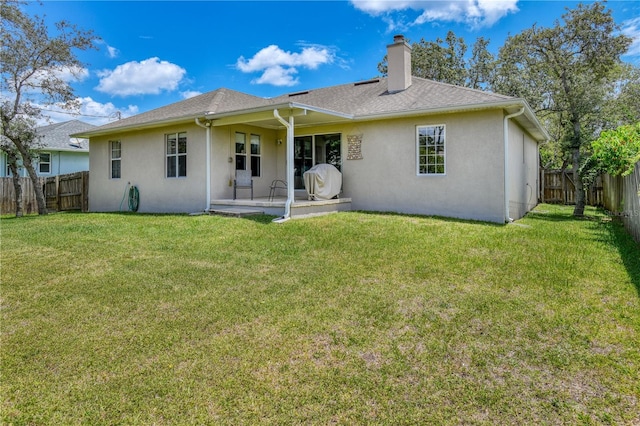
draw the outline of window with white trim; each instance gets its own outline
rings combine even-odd
[[[50,174],[51,172],[51,153],[39,153],[39,173],[42,174]]]
[[[252,177],[259,177],[261,173],[261,148],[260,137],[259,135],[251,134],[250,137],[250,145],[251,165]]]
[[[235,165],[236,170],[246,170],[246,133],[236,132],[235,135]]]
[[[417,175],[444,175],[446,172],[446,162],[445,125],[433,125],[429,126],[417,126]]]
[[[235,165],[236,170],[251,170],[251,175],[258,178],[261,174],[261,139],[260,135],[254,134],[249,135],[249,145],[247,148],[247,134],[240,132],[235,132]]]
[[[166,141],[166,174],[167,178],[183,177],[187,176],[187,132],[182,132],[180,133],[174,133],[165,135]]]
[[[110,141],[110,160],[111,164],[110,171],[110,179],[117,179],[121,178],[121,141]]]

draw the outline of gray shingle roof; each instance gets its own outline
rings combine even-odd
[[[382,78],[361,82],[335,86],[280,96],[271,100],[275,103],[281,103],[289,101],[352,115],[356,117],[388,113],[417,111],[464,106],[474,104],[486,104],[515,99],[510,97],[437,82],[416,77],[412,77],[412,86],[403,91],[390,94],[387,90],[387,78]]]
[[[99,127],[100,130],[112,129],[140,125],[147,125],[153,123],[183,118],[188,119],[192,119],[195,117],[200,117],[207,113],[221,113],[252,108],[269,104],[269,100],[246,94],[228,89],[222,88],[209,92],[178,102],[107,124]]]
[[[89,136],[108,133],[104,131],[151,127],[171,122],[190,121],[198,117],[235,114],[248,113],[258,109],[293,104],[301,108],[308,107],[329,111],[356,119],[365,119],[388,115],[409,115],[413,113],[427,113],[431,111],[457,110],[490,107],[502,107],[511,102],[515,104],[527,104],[523,100],[493,93],[438,82],[413,76],[411,86],[402,92],[391,93],[387,92],[387,78],[382,78],[286,94],[274,98],[266,99],[223,88],[98,127],[93,131],[87,132]],[[543,136],[546,134],[531,111],[528,119],[531,129]]]
[[[43,149],[48,149],[64,151],[69,151],[88,152],[89,148],[88,139],[70,137],[70,135],[91,130],[97,126],[77,120],[72,120],[65,122],[57,123],[37,128],[37,133],[41,136],[40,143]]]

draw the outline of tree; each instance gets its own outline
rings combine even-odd
[[[453,31],[449,31],[444,41],[438,37],[435,42],[429,41],[422,39],[417,43],[412,43],[412,75],[415,76],[452,84],[464,85],[467,77],[466,63],[464,57],[467,47],[462,37],[456,37]],[[383,75],[387,75],[387,58],[386,55],[378,65],[378,69]]]
[[[496,62],[494,55],[488,51],[488,47],[490,40],[483,37],[478,37],[472,49],[472,56],[468,62],[467,79],[467,86],[474,89],[484,89],[489,87],[494,77]]]
[[[592,143],[592,157],[596,169],[614,176],[625,176],[633,172],[636,164],[640,159],[640,122],[633,125],[620,126],[616,129],[603,132],[597,140]]]
[[[11,173],[15,196],[16,211],[15,213],[17,218],[23,216],[22,205],[22,188],[20,179],[19,166],[21,156],[12,138],[20,137],[20,140],[32,147],[36,147],[37,136],[35,129],[35,123],[32,119],[20,117],[16,117],[2,129],[2,137],[0,140],[0,149],[6,154],[7,164]],[[30,152],[28,158],[31,161],[32,156]]]
[[[608,85],[615,80],[614,72],[621,63],[620,57],[629,47],[632,40],[621,34],[611,15],[602,3],[596,2],[590,5],[581,4],[563,15],[564,24],[557,21],[552,28],[541,28],[535,25],[519,34],[508,38],[499,55],[499,65],[493,89],[501,93],[526,98],[544,121],[554,122],[560,130],[559,143],[571,162],[576,190],[576,204],[573,215],[580,216],[584,214],[585,200],[584,186],[579,172],[582,150],[595,136],[587,130],[594,129],[593,124],[604,102]]]
[[[0,88],[3,94],[0,110],[0,121],[2,129],[2,140],[0,144],[10,162],[10,168],[17,170],[17,163],[20,159],[33,183],[39,214],[47,214],[43,190],[38,184],[32,154],[38,140],[35,131],[36,119],[41,117],[40,104],[46,105],[55,104],[62,108],[72,109],[75,105],[73,89],[64,78],[64,72],[70,73],[76,77],[83,71],[83,65],[74,54],[73,49],[85,50],[96,47],[93,32],[81,30],[66,21],[55,23],[56,35],[51,36],[43,19],[26,15],[20,8],[23,3],[16,0],[1,0],[0,9],[1,26],[0,47]]]
[[[623,125],[636,123],[640,122],[640,68],[630,64],[624,64],[619,68],[618,77],[611,85],[604,103],[601,114],[601,122],[598,126],[604,130],[613,129]]]

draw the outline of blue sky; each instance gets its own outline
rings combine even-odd
[[[449,29],[464,38],[469,48],[479,36],[491,39],[490,50],[496,52],[510,33],[515,34],[533,25],[550,26],[561,17],[567,7],[574,8],[579,2],[563,1],[484,0],[430,1],[394,0],[315,1],[50,1],[41,4],[33,3],[27,7],[27,13],[43,16],[51,29],[55,21],[65,19],[93,32],[102,39],[96,51],[78,51],[77,56],[87,66],[69,78],[81,103],[80,115],[47,113],[53,123],[76,118],[96,124],[105,124],[119,115],[124,117],[156,108],[202,93],[223,87],[263,97],[368,79],[378,75],[377,68],[395,34],[404,34],[410,41],[443,39]],[[624,32],[635,40],[629,55],[622,59],[640,66],[640,1],[609,1],[607,5]]]

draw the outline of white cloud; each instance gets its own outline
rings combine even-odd
[[[622,24],[622,33],[629,37],[633,40],[628,52],[627,51],[627,55],[632,56],[640,56],[640,17],[624,21]]]
[[[86,68],[80,67],[65,67],[54,71],[58,77],[67,82],[80,82],[84,80],[89,77],[90,73]]]
[[[203,93],[199,91],[184,91],[179,93],[181,95],[183,99],[186,99],[194,97],[199,95]]]
[[[120,51],[116,48],[107,44],[104,40],[97,40],[96,43],[100,45],[105,45],[107,50],[107,56],[112,59],[117,57]]]
[[[179,84],[186,73],[186,70],[177,65],[165,61],[161,61],[156,56],[139,62],[135,61],[129,62],[118,66],[113,70],[104,70],[97,73],[101,80],[95,90],[112,95],[121,96],[125,96],[147,94],[158,94],[164,91],[171,91],[176,90]]]
[[[107,50],[109,58],[115,58],[118,56],[119,52],[117,48],[110,46],[107,45]]]
[[[134,105],[129,105],[126,107],[116,107],[112,102],[102,103],[98,102],[89,97],[75,99],[76,108],[72,110],[67,110],[63,109],[62,105],[39,105],[42,111],[44,118],[37,123],[40,125],[44,125],[77,119],[78,120],[96,125],[100,125],[108,123],[120,118],[125,118],[138,113],[138,107]]]
[[[429,22],[439,21],[464,23],[473,28],[490,27],[509,13],[518,12],[517,4],[518,0],[457,0],[451,1],[387,0],[351,0],[352,5],[357,9],[374,16],[382,16],[389,25],[390,31],[400,28],[404,29],[409,25],[419,25]],[[420,16],[408,25],[391,17],[398,12],[405,11],[410,9],[421,12]]]
[[[323,46],[315,45],[304,47],[300,53],[285,51],[275,45],[271,45],[262,49],[254,55],[251,59],[247,60],[242,56],[236,61],[236,68],[245,73],[262,72],[262,76],[252,81],[254,84],[269,84],[277,86],[293,86],[300,81],[292,76],[298,73],[298,68],[305,68],[313,70],[317,69],[321,65],[331,63],[335,60],[335,54],[328,48]]]
[[[89,77],[90,73],[86,68],[80,67],[62,67],[60,68],[52,68],[44,70],[41,70],[33,74],[29,79],[29,85],[32,87],[39,87],[42,83],[42,81],[53,76],[62,80],[67,83],[80,82]]]

